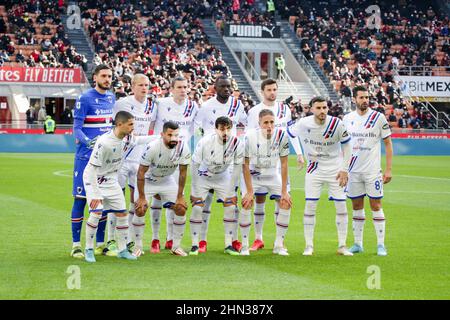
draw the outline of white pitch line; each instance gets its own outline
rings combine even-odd
[[[68,170],[62,170],[53,172],[54,175],[64,177],[72,177],[72,174],[66,174],[66,172],[71,172],[72,170],[70,169]]]
[[[397,177],[415,178],[424,179],[435,180],[446,181],[450,181],[450,179],[446,178],[429,177],[425,176],[421,176],[405,175],[397,175]],[[395,179],[395,176],[394,177]]]
[[[385,193],[404,193],[408,194],[408,193],[427,194],[450,194],[450,192],[443,192],[435,191],[437,192],[429,191],[413,191],[395,190],[384,190]],[[304,190],[304,188],[302,187],[296,187],[292,188],[291,186],[291,190]]]

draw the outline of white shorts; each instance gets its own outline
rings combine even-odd
[[[123,190],[126,187],[127,183],[130,188],[135,188],[136,185],[137,173],[139,167],[139,163],[137,162],[124,161],[124,162],[118,173],[118,178],[119,184]]]
[[[260,195],[265,195],[270,194],[270,200],[277,200],[281,198],[282,184],[282,180],[281,175],[273,175],[275,176],[264,177],[252,176],[252,183],[255,196]],[[246,187],[244,181],[241,188],[243,196],[247,192]]]
[[[159,181],[150,181],[146,178],[144,189],[145,187],[145,192],[146,200],[150,202],[153,196],[158,195],[160,196],[164,208],[169,208],[176,203],[178,191],[178,184],[175,179],[173,174]],[[138,188],[135,188],[135,199],[139,198]]]
[[[191,196],[205,200],[206,197],[209,191],[213,190],[216,196],[217,202],[224,202],[226,198],[231,198],[236,196],[236,192],[230,190],[229,185],[231,177],[228,171],[227,171],[222,174],[209,177],[203,176],[198,177],[198,183],[192,184],[191,189]]]
[[[310,200],[315,201],[320,199],[321,194],[323,186],[328,185],[328,192],[329,200],[340,201],[345,201],[346,199],[344,188],[339,186],[338,180],[336,180],[337,172],[334,174],[325,175],[311,174],[305,174],[305,200]]]
[[[349,181],[346,190],[348,198],[353,199],[363,197],[367,195],[369,198],[376,199],[381,199],[383,196],[383,183],[382,172],[373,174],[353,173],[349,173]]]
[[[104,185],[100,185],[99,187],[101,194],[103,198],[102,205],[96,208],[96,210],[89,210],[89,212],[93,212],[97,211],[98,212],[102,211],[105,213],[113,212],[116,213],[123,213],[127,212],[126,207],[126,203],[124,195],[122,189],[118,183],[114,182],[115,183]],[[87,195],[87,203],[89,204],[92,199],[89,193]]]

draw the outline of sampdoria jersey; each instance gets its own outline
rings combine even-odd
[[[110,92],[102,94],[93,88],[83,93],[77,100],[74,112],[74,124],[73,129],[76,140],[76,151],[75,158],[78,160],[89,160],[92,150],[88,148],[87,144],[90,140],[107,132],[112,128],[112,122],[113,108],[115,101],[114,95]]]
[[[245,136],[245,158],[249,158],[250,169],[250,173],[254,176],[266,177],[279,175],[278,164],[280,157],[289,156],[289,141],[288,136],[285,130],[279,128],[275,129],[272,136],[269,140],[263,135],[262,131],[259,127],[258,129],[250,129]]]
[[[246,126],[247,124],[247,116],[243,105],[240,100],[232,96],[231,95],[225,105],[218,101],[216,97],[214,97],[206,101],[202,106],[199,111],[198,117],[196,119],[196,128],[199,127],[203,128],[204,134],[205,136],[215,132],[215,122],[217,118],[223,116],[227,116],[233,122],[232,135],[237,135],[237,125],[240,123]]]
[[[307,169],[306,170],[307,174],[336,174],[342,167],[343,158],[341,154],[341,144],[350,142],[350,137],[342,121],[336,117],[327,116],[323,125],[316,123],[313,115],[297,120],[293,125],[288,127],[287,132],[292,137],[299,137],[305,154],[308,161]]]
[[[155,102],[150,102],[147,98],[144,103],[137,101],[134,96],[127,96],[117,101],[114,107],[113,112],[114,117],[119,111],[126,111],[130,113],[134,116],[134,129],[133,134],[136,136],[147,136],[149,132],[150,123],[155,120],[154,118],[156,113]],[[133,148],[130,148],[124,156],[126,161],[137,163],[139,163],[142,153],[145,147],[144,145],[137,145]]]
[[[236,136],[231,136],[225,144],[219,142],[217,133],[213,133],[205,136],[198,142],[192,157],[192,161],[199,164],[199,175],[210,176],[217,174],[221,174],[228,170],[231,165],[242,165],[244,153],[244,143]]]
[[[159,181],[173,174],[179,165],[188,165],[191,157],[189,146],[182,140],[172,149],[168,148],[164,143],[162,138],[158,138],[158,139],[148,144],[141,158],[140,164],[144,166],[150,167],[145,176],[145,178],[151,181]]]
[[[259,113],[264,109],[270,110],[274,113],[275,117],[275,127],[280,127],[278,128],[286,129],[291,122],[292,122],[292,118],[290,109],[287,105],[282,102],[276,102],[274,106],[268,106],[263,103],[259,103],[248,111],[248,129],[255,128],[259,128]]]
[[[352,139],[351,143],[352,149],[352,155],[349,167],[349,172],[373,174],[381,172],[381,147],[380,141],[387,138],[392,134],[388,123],[384,115],[374,110],[369,109],[365,114],[361,116],[355,110],[344,117],[344,122],[349,133]]]
[[[187,99],[180,105],[174,102],[173,97],[167,97],[156,100],[156,109],[154,134],[158,135],[162,132],[164,123],[170,121],[172,121],[178,124],[180,128],[180,138],[189,144],[194,131],[194,120],[198,112],[198,106],[196,102],[189,99]]]
[[[97,173],[97,180],[100,186],[103,184],[108,185],[117,181],[118,177],[118,172],[122,164],[123,159],[126,152],[138,144],[142,144],[148,142],[152,137],[147,136],[145,137],[137,137],[133,135],[127,135],[124,139],[120,139],[115,135],[113,129],[110,132],[106,133],[99,137],[95,145],[90,158],[89,163],[98,168]]]

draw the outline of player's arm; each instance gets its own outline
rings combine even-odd
[[[96,138],[92,139],[92,140],[85,135],[82,130],[83,125],[85,120],[87,111],[89,107],[89,101],[90,100],[81,95],[76,103],[75,108],[74,114],[73,133],[75,137],[77,145],[80,143],[92,149],[95,144]]]
[[[90,209],[95,210],[102,202],[103,198],[100,191],[97,180],[97,174],[99,167],[89,162],[86,167],[83,173],[83,177],[84,185],[86,191],[86,195],[92,200],[89,204]]]
[[[384,141],[386,157],[386,167],[385,171],[383,175],[383,183],[386,184],[390,182],[392,178],[392,170],[393,150],[392,138],[389,136],[382,141]]]
[[[351,138],[350,137],[345,127],[341,121],[340,123],[341,127],[340,132],[340,140],[343,157],[342,167],[338,173],[337,177],[335,178],[339,181],[339,185],[342,187],[346,186],[348,181],[348,173],[351,156],[352,150],[349,142]]]
[[[250,161],[248,157],[245,157],[244,160],[242,167],[244,179],[247,191],[243,198],[242,199],[242,206],[246,209],[250,209],[253,205],[253,201],[254,193],[251,179],[250,168]]]
[[[135,210],[140,213],[146,211],[148,207],[148,203],[145,196],[145,175],[149,168],[150,167],[145,165],[141,164],[140,164],[138,169],[137,176],[137,177],[138,198],[135,202]]]
[[[180,163],[179,168],[179,174],[178,189],[176,202],[174,206],[175,213],[182,213],[182,215],[186,212],[187,206],[186,202],[184,198],[184,190],[186,182],[187,174],[187,166],[186,164],[182,165]]]

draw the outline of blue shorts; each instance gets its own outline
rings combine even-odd
[[[90,160],[85,160],[75,159],[74,165],[73,178],[73,189],[72,193],[74,197],[81,198],[86,198],[86,194],[85,192],[83,180],[83,176],[84,170],[87,165],[89,161]]]

